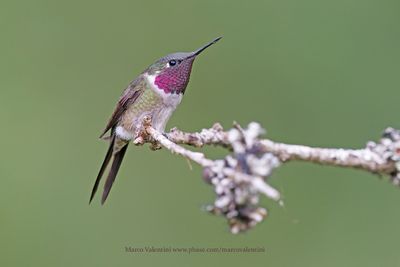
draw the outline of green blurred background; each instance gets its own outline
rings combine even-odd
[[[386,126],[399,127],[400,48],[400,2],[396,0],[371,1],[367,0],[200,1],[20,1],[2,0],[0,8],[1,51],[0,72],[0,119],[3,124],[0,161],[0,266],[167,266],[202,266],[218,263],[222,266],[258,265],[277,266],[400,266],[399,241],[400,191],[377,177],[360,171],[296,163],[287,164],[274,173],[272,183],[284,194],[285,208],[265,199],[262,204],[269,209],[270,217],[251,231],[240,235],[231,235],[224,220],[201,211],[202,206],[214,200],[213,189],[203,182],[197,165],[191,172],[185,160],[166,151],[152,152],[146,147],[130,147],[107,204],[101,208],[98,197],[90,207],[88,201],[90,190],[108,145],[97,138],[109,117],[120,94],[130,80],[156,59],[171,52],[192,50],[220,35],[225,37],[196,61],[185,99],[167,126],[192,131],[211,126],[216,120],[229,128],[234,119],[244,125],[253,120],[261,122],[274,140],[318,146],[363,147],[367,140],[377,139]],[[125,253],[125,246],[142,247],[148,245],[182,247],[265,247],[266,253],[233,254],[143,254]],[[211,148],[207,150],[211,158],[221,156],[225,151]]]

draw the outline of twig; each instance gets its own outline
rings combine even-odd
[[[146,117],[143,123],[143,133],[135,140],[135,144],[151,143],[153,149],[163,147],[175,154],[179,154],[189,160],[195,162],[203,167],[203,179],[213,186],[217,197],[213,204],[207,207],[210,212],[226,217],[233,233],[244,231],[254,226],[263,220],[267,213],[266,209],[258,206],[260,193],[276,201],[281,201],[280,192],[268,184],[266,179],[271,175],[273,170],[285,162],[298,160],[333,166],[355,168],[382,175],[390,176],[392,183],[400,186],[400,131],[392,128],[387,128],[379,142],[368,142],[364,149],[319,148],[297,145],[278,143],[268,139],[259,139],[265,132],[258,123],[252,122],[244,129],[235,123],[232,129],[224,131],[221,125],[217,123],[211,128],[192,133],[183,132],[175,128],[165,135],[151,126],[151,118]],[[208,159],[202,152],[194,152],[180,145],[181,144],[197,147],[202,147],[206,145],[214,145],[226,148],[231,152],[223,159],[214,160]]]

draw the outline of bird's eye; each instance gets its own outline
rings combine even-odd
[[[177,61],[176,63],[176,60],[170,60],[169,63],[170,66],[172,66],[176,65]]]

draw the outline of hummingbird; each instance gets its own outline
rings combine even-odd
[[[173,53],[159,59],[147,68],[135,79],[131,81],[120,97],[112,114],[105,128],[100,136],[102,139],[109,131],[109,136],[104,139],[109,139],[109,146],[103,162],[101,166],[93,187],[90,198],[89,203],[91,202],[98,188],[101,179],[110,162],[112,162],[105,184],[100,204],[104,204],[109,194],[117,174],[130,141],[135,139],[140,133],[142,126],[142,122],[145,116],[150,116],[152,119],[152,127],[161,132],[164,132],[166,124],[175,110],[182,100],[184,94],[189,81],[193,63],[197,56],[210,46],[214,44],[223,37],[219,37],[201,47],[193,52],[183,52]]]

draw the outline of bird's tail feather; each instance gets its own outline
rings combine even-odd
[[[116,137],[114,134],[111,138],[110,144],[104,160],[98,174],[93,187],[90,198],[89,203],[90,204],[93,198],[96,193],[101,179],[112,157],[114,146]]]
[[[113,184],[121,164],[126,151],[128,146],[127,142],[118,152],[114,154],[114,157],[113,162],[111,167],[106,181],[104,185],[104,189],[101,201],[101,204],[104,204],[108,196]]]

